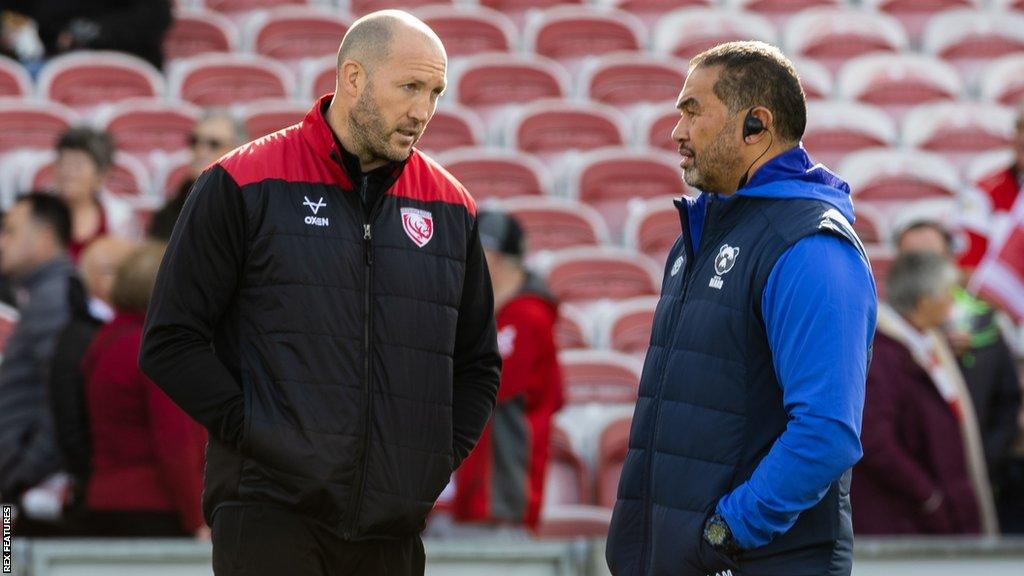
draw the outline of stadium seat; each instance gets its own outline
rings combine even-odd
[[[593,0],[595,5],[607,7],[613,7],[634,14],[647,26],[652,26],[664,15],[675,10],[683,8],[707,8],[714,7],[720,0]]]
[[[967,165],[963,171],[965,181],[969,184],[974,184],[987,177],[992,175],[1013,165],[1015,161],[1015,153],[1009,149],[980,154],[976,157]]]
[[[79,121],[78,114],[59,103],[8,97],[0,99],[0,154],[26,149],[53,150],[60,134]]]
[[[565,302],[591,303],[604,299],[622,299],[636,296],[655,295],[659,293],[661,280],[661,268],[649,258],[631,250],[603,247],[576,247],[553,252],[543,267],[547,274],[547,281],[550,289],[559,300]]]
[[[584,58],[623,51],[640,51],[647,36],[646,29],[640,20],[630,13],[611,9],[600,10],[588,7],[570,5],[551,8],[535,14],[529,18],[524,35],[526,50],[561,62],[570,68]]]
[[[558,506],[542,509],[540,521],[537,530],[537,537],[543,539],[565,540],[571,538],[603,538],[607,536],[613,511],[609,508],[598,506]]]
[[[654,314],[659,298],[655,296],[644,296],[615,302],[600,315],[596,337],[600,347],[642,358],[646,352],[650,341]]]
[[[990,7],[997,10],[1007,10],[1024,11],[1024,0],[990,0]]]
[[[738,40],[762,40],[773,44],[777,44],[777,31],[770,21],[762,16],[731,10],[708,8],[683,8],[669,13],[659,20],[654,30],[653,47],[656,52],[684,58],[690,58],[702,51],[724,42]]]
[[[807,100],[826,100],[831,97],[834,81],[831,73],[826,66],[817,61],[806,59],[794,59],[793,64],[798,75]]]
[[[891,239],[890,230],[883,211],[868,203],[858,202],[855,206],[855,220],[852,226],[864,245],[888,245]]]
[[[626,247],[634,249],[652,258],[655,262],[664,263],[672,246],[681,233],[680,213],[672,201],[678,198],[667,196],[635,201],[629,204],[629,214],[624,225],[624,242]]]
[[[849,153],[868,148],[896,146],[899,135],[895,122],[879,108],[859,103],[835,101],[817,101],[808,103],[807,126],[802,142],[807,150],[815,160],[823,163],[834,169],[838,161]]]
[[[341,41],[349,27],[349,21],[340,15],[318,7],[296,6],[285,6],[266,12],[261,12],[250,19],[245,29],[246,47],[255,53],[286,62],[294,62],[308,58],[314,58],[336,54]]]
[[[447,6],[453,4],[454,0],[337,0],[337,2],[342,8],[347,5],[349,13],[357,17],[376,11],[380,10],[397,8],[410,11],[423,7],[442,5]],[[335,0],[324,0],[328,3]]]
[[[600,433],[598,444],[596,470],[596,503],[601,506],[612,508],[616,501],[619,480],[628,449],[628,444],[632,421],[631,417],[626,416],[610,421]]]
[[[562,372],[566,403],[571,406],[590,403],[611,404],[630,404],[636,401],[643,361],[633,356],[607,350],[567,350],[559,353],[558,357]]]
[[[477,114],[465,107],[454,104],[448,104],[436,110],[417,146],[421,149],[433,153],[437,153],[457,148],[464,147],[482,145],[486,143],[486,139],[483,133],[483,123]]]
[[[884,14],[850,8],[815,8],[798,13],[788,20],[784,28],[783,44],[790,57],[813,59],[821,63],[834,73],[848,60],[865,54],[877,52],[899,52],[909,49],[909,38],[896,19]]]
[[[504,199],[523,196],[542,196],[550,193],[553,187],[552,179],[546,167],[532,156],[513,151],[484,148],[459,148],[440,153],[436,159],[460,181],[477,201],[495,199]],[[433,126],[428,126],[428,134]]]
[[[569,4],[584,4],[586,0],[477,0],[480,5],[511,15],[520,17],[525,13],[531,10],[549,8]]]
[[[591,150],[611,146],[624,146],[627,142],[627,119],[615,108],[602,104],[586,102],[571,102],[563,100],[542,100],[525,105],[510,116],[505,142],[510,149],[515,149],[532,154],[549,164],[562,158],[566,152]]]
[[[169,198],[174,196],[185,181],[189,179],[189,175],[192,162],[191,152],[186,151],[170,154],[156,154],[152,159],[154,166],[154,194]]]
[[[940,13],[930,19],[924,31],[922,43],[924,52],[940,58],[953,64],[968,82],[976,80],[984,63],[1003,56],[1024,52],[1024,13],[1005,12],[1001,13],[963,9]]]
[[[4,56],[0,56],[0,97],[27,97],[33,94],[32,81],[26,69],[18,62]]]
[[[245,125],[250,140],[254,140],[302,121],[309,109],[309,105],[291,100],[259,100],[243,105],[240,110],[240,115]]]
[[[687,189],[683,181],[678,155],[662,150],[621,148],[605,148],[581,154],[574,158],[569,166],[568,191],[570,195],[597,208],[615,237],[620,233],[628,213],[627,205],[631,200],[667,196],[681,197]]]
[[[313,3],[307,0],[200,0],[207,9],[240,17],[258,10],[265,10],[288,5],[303,5]]]
[[[674,101],[682,89],[686,76],[687,64],[685,60],[664,56],[629,53],[616,53],[606,55],[589,62],[584,66],[580,79],[578,91],[592,101],[621,107],[644,103]]]
[[[488,52],[511,52],[518,48],[518,32],[512,20],[503,13],[482,6],[460,5],[455,6],[439,5],[431,1],[432,5],[414,10],[414,13],[432,28],[442,41],[449,58],[470,56]]]
[[[300,82],[300,93],[296,95],[307,101],[312,101],[325,94],[335,92],[336,87],[337,65],[336,56],[328,56],[314,59],[302,63],[299,68]]]
[[[581,246],[599,246],[608,242],[608,232],[599,214],[591,207],[572,200],[561,198],[527,196],[507,199],[501,202],[501,207],[516,216],[525,233],[528,254],[534,254],[543,250],[559,250],[566,248]]]
[[[571,304],[559,305],[558,316],[555,327],[555,340],[558,350],[585,349],[591,347],[591,325],[590,316]]]
[[[955,168],[939,156],[922,151],[897,149],[873,149],[858,152],[847,156],[837,170],[849,184],[856,200],[880,203],[904,203],[917,200],[939,198],[954,198],[961,186],[959,176]]]
[[[114,162],[104,181],[104,189],[108,192],[121,196],[137,197],[149,195],[152,191],[152,183],[150,177],[150,171],[141,161],[130,155],[117,152],[114,157]],[[20,180],[22,189],[53,189],[56,169],[55,163],[57,156],[55,150],[39,155],[34,166],[29,166],[22,172]]]
[[[80,110],[91,110],[97,106],[134,98],[163,97],[166,91],[164,79],[159,70],[141,58],[117,52],[81,51],[58,56],[48,61],[40,73],[38,80],[38,90],[40,97]]]
[[[872,274],[875,280],[876,286],[876,290],[880,299],[884,299],[886,293],[885,288],[887,278],[893,262],[896,257],[896,253],[895,249],[889,246],[868,246],[866,249],[871,267]]]
[[[898,19],[913,41],[919,40],[927,22],[934,15],[941,12],[959,8],[981,10],[988,0],[861,0],[865,7],[874,10],[891,15]]]
[[[163,47],[165,57],[168,61],[213,52],[234,52],[240,48],[240,34],[233,21],[219,13],[205,10],[177,10],[170,28],[164,38]]]
[[[171,96],[202,106],[229,106],[264,99],[288,99],[293,81],[291,72],[283,64],[265,57],[248,54],[206,54],[181,60],[173,65],[170,74]]]
[[[997,59],[986,67],[983,72],[980,84],[980,94],[984,100],[996,102],[1010,106],[1017,106],[1024,98],[1024,54],[1016,54]]]
[[[511,104],[522,104],[545,98],[562,98],[569,94],[570,80],[568,73],[554,61],[536,56],[493,53],[465,58],[456,72],[457,80],[449,84],[455,84],[455,97],[458,102],[486,114]]]
[[[882,107],[888,113],[898,119],[909,107],[925,103],[955,100],[963,93],[964,87],[957,71],[949,64],[933,57],[916,54],[874,54],[856,58],[844,65],[837,79],[837,90],[839,98],[857,101]]]
[[[1016,114],[1012,108],[972,102],[952,102],[950,103],[928,104],[913,108],[906,114],[903,121],[902,142],[906,146],[940,154],[953,162],[958,167],[963,168],[979,154],[1011,146],[1013,137]]]
[[[133,99],[120,102],[114,106],[107,107],[98,116],[96,123],[113,137],[117,150],[144,159],[155,152],[172,153],[186,150],[188,146],[188,137],[201,114],[200,108],[188,103],[154,99]]]
[[[549,457],[545,482],[543,507],[547,508],[552,506],[585,504],[591,501],[588,468],[584,460],[574,447],[570,435],[556,423],[551,428]]]
[[[654,149],[659,149],[678,154],[678,145],[672,138],[672,133],[680,118],[680,113],[676,107],[675,96],[673,100],[659,103],[653,103],[642,108],[636,113],[637,125],[639,132],[638,141]]]
[[[804,10],[816,8],[824,8],[843,7],[849,3],[842,0],[724,0],[725,5],[734,9],[760,14],[768,18],[777,24],[783,23],[788,18]]]

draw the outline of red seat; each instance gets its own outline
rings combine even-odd
[[[682,89],[686,77],[687,65],[685,60],[662,56],[643,55],[632,53],[618,53],[603,56],[585,69],[581,81],[581,86],[590,100],[616,106],[626,106],[641,103],[674,101]]]
[[[784,44],[787,48],[787,54],[795,57],[817,60],[834,73],[847,61],[862,55],[877,52],[899,52],[909,49],[909,37],[895,18],[884,14],[850,8],[814,8],[799,13],[790,18],[784,28]]]
[[[0,97],[19,97],[30,96],[32,93],[32,82],[28,73],[20,63],[4,56],[0,56]]]
[[[1008,107],[970,102],[952,102],[950,103],[928,104],[913,108],[904,117],[902,135],[903,144],[910,147],[941,154],[955,164],[959,168],[963,168],[980,154],[1010,147],[1013,139],[1013,131],[1016,115],[1014,110]]]
[[[107,174],[104,184],[104,189],[111,193],[121,196],[145,196],[150,194],[152,190],[152,183],[150,177],[150,171],[137,159],[129,155],[118,152],[115,156],[113,165]],[[56,151],[45,155],[41,155],[37,164],[26,169],[22,177],[23,187],[34,189],[53,189],[56,171]]]
[[[301,85],[300,94],[305,100],[314,100],[328,93],[334,93],[336,88],[337,66],[337,56],[328,56],[311,60],[303,63],[300,68]]]
[[[489,52],[512,52],[518,44],[518,33],[513,22],[504,13],[478,6],[465,6],[433,5],[415,10],[415,14],[431,27],[442,41],[449,57],[464,57]]]
[[[760,40],[777,45],[777,32],[769,20],[759,15],[720,9],[706,8],[684,8],[670,13],[659,20],[654,31],[654,49],[658,52],[684,58],[690,58],[699,53],[720,43],[739,40]]]
[[[169,60],[185,58],[211,52],[233,52],[239,48],[239,33],[235,24],[228,18],[216,12],[201,10],[177,10],[170,28],[164,38],[163,47],[165,57]]]
[[[536,155],[542,159],[556,159],[566,152],[591,150],[612,146],[623,146],[626,142],[627,120],[617,109],[602,104],[583,102],[570,102],[562,100],[543,100],[526,105],[511,118],[509,131],[509,147]]]
[[[579,155],[570,168],[569,192],[583,202],[595,207],[605,220],[614,235],[621,231],[626,218],[630,201],[665,196],[680,197],[688,191],[683,181],[678,156],[661,150],[622,148],[605,148]]]
[[[546,267],[548,286],[560,301],[584,303],[605,299],[622,299],[638,296],[657,295],[660,289],[661,272],[658,266],[646,256],[629,250],[600,247],[576,247],[555,252]]]
[[[857,101],[881,107],[895,117],[899,117],[910,107],[925,103],[955,100],[963,93],[964,87],[957,71],[950,65],[933,57],[915,54],[874,54],[853,59],[844,65],[838,77],[837,88],[839,98]]]
[[[560,6],[540,12],[531,19],[525,32],[526,44],[529,50],[543,56],[564,62],[570,66],[585,57],[607,54],[622,51],[640,51],[647,34],[643,24],[631,13],[614,10],[601,10],[580,6]]]
[[[448,105],[436,110],[417,146],[421,149],[434,153],[438,153],[457,148],[480,145],[484,143],[484,136],[482,132],[483,122],[472,110],[458,105]]]
[[[227,106],[264,99],[285,99],[289,97],[289,87],[294,83],[290,71],[282,63],[260,56],[245,54],[205,54],[175,62],[171,72],[171,95],[201,106]]]
[[[568,4],[585,4],[584,0],[479,0],[479,4],[507,14],[522,14],[530,10],[548,8]]]
[[[873,149],[858,152],[847,157],[839,167],[838,171],[849,183],[855,199],[865,201],[898,203],[924,199],[945,198],[955,198],[961,184],[957,170],[939,156],[922,151],[895,149]]]
[[[570,436],[555,422],[551,429],[549,454],[545,479],[543,507],[547,508],[551,506],[584,504],[591,501],[590,494],[588,469],[584,460],[574,448]]]
[[[991,0],[991,7],[997,10],[1007,10],[1024,11],[1024,0]]]
[[[681,233],[680,215],[673,202],[676,198],[668,196],[630,203],[629,214],[624,226],[624,235],[625,245],[649,256],[656,262],[664,263],[674,243]]]
[[[294,61],[336,54],[349,25],[348,20],[337,14],[320,8],[300,6],[286,6],[261,14],[251,19],[246,29],[247,43],[255,53],[282,61]]]
[[[636,401],[642,367],[642,362],[633,356],[605,350],[567,350],[559,353],[559,362],[562,370],[563,382],[567,404],[576,405],[589,403],[610,404],[630,404]]]
[[[241,112],[241,117],[245,125],[250,140],[254,140],[302,121],[308,111],[309,105],[291,100],[262,100],[243,105]]]
[[[598,505],[612,508],[617,498],[617,491],[622,469],[628,450],[628,445],[631,427],[631,417],[626,416],[610,421],[602,431],[599,438],[597,458],[596,491],[596,501]]]
[[[777,22],[781,22],[785,19],[807,9],[819,8],[841,7],[849,3],[842,0],[724,0],[727,6],[734,9],[761,14]]]
[[[612,509],[598,506],[559,506],[543,509],[537,531],[537,537],[544,539],[550,539],[563,540],[569,538],[603,538],[607,536],[611,519]]]
[[[650,340],[655,310],[659,299],[657,296],[644,296],[616,302],[602,316],[599,329],[598,340],[601,345],[614,351],[641,357],[646,353]]]
[[[807,100],[826,100],[830,98],[834,87],[834,81],[831,73],[826,66],[817,61],[804,59],[797,59],[792,62],[798,74]]]
[[[349,12],[358,17],[373,12],[386,9],[399,8],[406,10],[414,10],[418,8],[439,5],[449,5],[453,3],[453,0],[401,0],[396,2],[395,0],[348,0],[347,2]],[[340,3],[343,7],[346,3]]]
[[[983,99],[1011,106],[1017,106],[1024,98],[1024,54],[1016,54],[995,60],[984,69],[980,84],[980,91]]]
[[[678,155],[678,145],[672,138],[672,133],[680,118],[680,113],[676,107],[675,98],[670,101],[651,104],[643,109],[638,114],[638,122],[644,143],[651,148],[665,150]]]
[[[214,11],[236,15],[244,13],[250,13],[259,10],[264,10],[289,5],[303,5],[311,3],[307,0],[201,0],[206,8]]]
[[[57,103],[16,98],[0,98],[0,154],[25,149],[53,149],[59,136],[78,121],[78,116],[70,109]]]
[[[555,327],[555,342],[559,350],[583,349],[591,347],[589,338],[590,328],[589,317],[572,305],[561,305],[559,309],[559,315]]]
[[[870,9],[885,13],[897,18],[910,37],[915,42],[920,39],[923,30],[928,20],[934,15],[944,11],[959,8],[969,9],[978,11],[984,8],[986,0],[864,0],[864,4]]]
[[[142,158],[156,151],[171,153],[187,149],[189,136],[201,114],[199,108],[187,103],[153,99],[127,100],[109,108],[102,114],[98,124],[113,137],[117,150]]]
[[[515,216],[524,230],[528,254],[543,250],[557,250],[565,248],[581,246],[597,246],[607,242],[608,232],[602,220],[593,208],[568,199],[547,197],[519,197],[506,200],[501,203],[504,209]]]
[[[487,54],[467,58],[460,67],[456,83],[457,101],[463,105],[486,110],[513,104],[522,104],[545,98],[562,98],[568,94],[570,82],[568,75],[556,62],[536,56],[503,54]]]
[[[502,199],[523,196],[540,196],[548,194],[552,187],[552,179],[545,166],[531,156],[512,151],[483,148],[460,148],[440,154],[436,159],[460,181],[477,201],[491,199]]]
[[[78,109],[89,109],[96,106],[141,97],[146,98],[163,97],[166,91],[164,79],[160,72],[148,62],[137,57],[115,52],[82,51],[65,54],[49,60],[40,73],[38,82],[40,94],[45,98]]]
[[[895,250],[887,246],[880,246],[878,247],[867,247],[867,253],[871,264],[872,274],[876,283],[876,288],[879,298],[884,299],[886,293],[885,288],[889,271],[896,257]]]
[[[855,220],[853,227],[858,236],[865,245],[884,245],[889,243],[891,239],[888,225],[882,211],[869,204],[863,203],[857,203],[855,210]]]
[[[154,190],[157,195],[162,195],[167,198],[173,197],[185,181],[190,178],[192,159],[191,151],[184,151],[178,153],[163,155],[157,155],[154,159]]]
[[[814,159],[834,168],[836,163],[845,156],[856,151],[870,148],[894,146],[899,138],[895,122],[879,108],[864,104],[836,101],[818,101],[808,103],[807,126],[802,141],[805,147]]]
[[[639,17],[643,23],[651,27],[663,16],[675,10],[683,8],[709,8],[717,5],[719,0],[597,0],[596,4],[614,6],[621,10],[632,13]]]
[[[954,10],[938,14],[930,19],[924,31],[922,43],[924,52],[940,58],[953,64],[968,81],[976,79],[984,64],[998,57],[1024,52],[1024,14],[1008,12],[1001,13],[970,10]]]

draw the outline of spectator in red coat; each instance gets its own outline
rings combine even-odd
[[[503,213],[480,211],[478,225],[494,288],[498,343],[503,362],[501,381],[494,413],[477,446],[455,474],[454,516],[457,521],[482,526],[514,526],[535,529],[538,524],[547,464],[552,417],[563,405],[562,381],[554,339],[557,305],[541,279],[528,272],[523,265],[524,246],[522,229],[513,217]]]
[[[91,476],[85,497],[92,525],[98,534],[110,536],[159,536],[206,535],[200,504],[205,433],[137,368],[145,314],[164,248],[162,244],[148,243],[132,253],[118,269],[111,297],[116,313],[114,319],[96,334],[82,363],[92,438]]]
[[[851,493],[854,529],[859,534],[959,534],[996,533],[997,525],[981,439],[971,397],[951,351],[937,329],[948,320],[954,303],[953,291],[957,284],[957,271],[953,263],[942,255],[913,251],[897,257],[887,279],[887,304],[879,306],[873,357],[868,371],[862,433],[863,459],[854,469]]]
[[[988,239],[1000,226],[1000,220],[1005,220],[1012,209],[1024,184],[1024,101],[1021,102],[1016,120],[1016,126],[1013,144],[1014,162],[1011,166],[983,178],[975,185],[983,195],[990,211],[990,216],[979,222],[984,228],[979,230],[980,226],[968,227],[966,234],[968,241],[964,251],[960,255],[959,265],[971,272],[980,263],[988,247]]]

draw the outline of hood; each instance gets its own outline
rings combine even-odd
[[[759,169],[745,186],[737,191],[736,196],[740,196],[782,199],[798,198],[824,201],[835,207],[852,224],[855,220],[849,185],[837,175],[823,165],[814,163],[801,144],[770,160]]]

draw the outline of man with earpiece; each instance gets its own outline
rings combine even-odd
[[[861,458],[860,434],[866,375],[876,318],[876,292],[867,257],[852,227],[854,216],[848,185],[824,166],[814,164],[800,143],[806,123],[806,99],[792,64],[776,47],[758,42],[734,42],[715,47],[690,60],[688,77],[677,102],[680,118],[671,136],[678,145],[685,182],[703,193],[676,201],[682,229],[668,259],[606,549],[608,565],[616,576],[697,576],[728,574],[735,576],[848,576],[852,570],[852,529],[849,493],[851,467]]]

